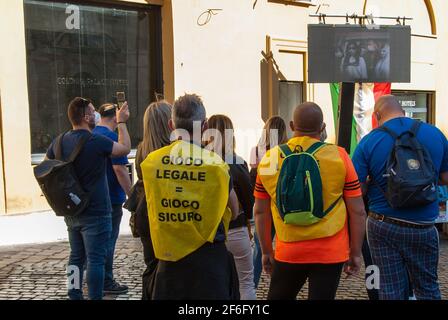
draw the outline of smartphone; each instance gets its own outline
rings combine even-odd
[[[116,96],[117,100],[118,109],[121,109],[122,106],[125,101],[126,101],[125,92],[116,92]]]

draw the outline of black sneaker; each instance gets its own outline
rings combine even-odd
[[[105,287],[103,291],[106,294],[113,294],[117,295],[124,294],[128,292],[128,286],[124,285],[120,285],[119,283],[114,280],[111,286],[107,287],[107,288]]]

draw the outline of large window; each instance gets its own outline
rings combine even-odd
[[[434,124],[434,101],[435,101],[433,92],[411,91],[393,91],[392,93],[396,96],[399,101],[405,112],[407,117],[409,117],[433,124]]]
[[[155,94],[162,94],[161,45],[161,18],[160,7],[154,6],[120,7],[81,5],[79,1],[70,3],[24,0],[28,82],[30,114],[32,154],[44,153],[52,140],[59,134],[71,128],[67,116],[67,106],[70,100],[77,96],[87,97],[93,100],[95,107],[107,102],[112,102],[117,91],[124,91],[130,106],[131,115],[129,126],[133,148],[141,140],[143,131],[142,124],[144,111],[150,102],[155,100]]]

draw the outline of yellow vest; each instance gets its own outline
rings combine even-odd
[[[347,215],[345,203],[342,198],[329,213],[320,221],[312,225],[306,226],[288,225],[284,223],[278,211],[276,204],[276,188],[281,166],[284,159],[278,146],[267,152],[261,161],[258,168],[258,173],[259,177],[271,199],[271,211],[276,232],[280,240],[284,242],[294,242],[322,238],[332,236],[338,232],[344,227]],[[343,161],[339,153],[337,146],[328,144],[316,152],[315,156],[319,164],[322,181],[322,187],[324,210],[342,196],[345,183],[346,169]],[[292,151],[298,145],[302,146],[304,151],[319,140],[308,137],[296,137],[288,141],[288,145]]]
[[[148,206],[148,211],[151,234],[155,255],[158,259],[168,261],[178,261],[201,247],[207,242],[213,242],[220,223],[223,221],[226,235],[232,214],[227,207],[230,178],[228,165],[217,155],[194,144],[178,140],[169,146],[150,153],[141,165],[145,190]]]

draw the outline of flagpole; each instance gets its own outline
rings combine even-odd
[[[339,115],[337,125],[337,145],[343,147],[350,155],[351,147],[352,126],[353,120],[354,101],[355,87],[355,83],[342,82],[339,106]]]

